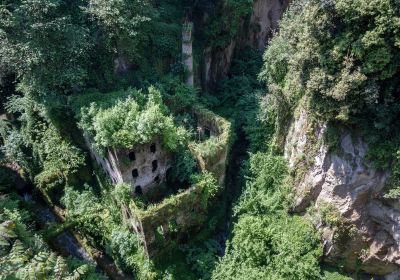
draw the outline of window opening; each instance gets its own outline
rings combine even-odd
[[[138,184],[135,188],[135,194],[138,195],[142,195],[143,194],[142,189],[143,188],[139,185]]]
[[[158,161],[157,160],[153,160],[152,163],[152,172],[156,171],[158,167]]]
[[[131,161],[135,161],[136,160],[135,151],[134,153],[133,151],[129,153],[128,156]]]

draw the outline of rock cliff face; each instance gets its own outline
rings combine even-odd
[[[274,31],[278,28],[278,23],[289,4],[291,0],[256,0],[253,5],[253,11],[250,19],[249,28],[248,34],[246,42],[253,47],[263,51],[268,41],[272,36]]]
[[[262,51],[271,37],[273,33],[278,27],[278,23],[284,12],[288,6],[291,0],[255,0],[253,6],[253,10],[249,21],[245,23],[244,20],[239,23],[241,32],[239,32],[239,36],[230,42],[225,48],[219,49],[206,48],[204,52],[204,58],[202,74],[203,86],[211,88],[222,78],[228,73],[234,52],[236,48],[240,48],[247,45]]]
[[[317,212],[328,205],[337,212],[340,217],[340,224],[333,226],[320,221],[315,224],[322,231],[325,258],[327,262],[338,263],[344,263],[347,269],[352,270],[359,268],[365,272],[380,275],[387,275],[399,269],[400,265],[400,201],[391,201],[383,198],[382,191],[389,176],[389,172],[378,171],[373,168],[371,163],[364,158],[369,148],[361,137],[355,133],[345,129],[339,130],[339,146],[336,152],[331,152],[324,142],[324,135],[327,129],[324,123],[315,124],[311,130],[306,110],[300,110],[298,116],[294,118],[287,135],[284,152],[292,170],[304,169],[295,184],[295,200],[294,211],[304,213],[307,208],[314,204]],[[320,147],[312,152],[308,150],[311,141],[314,146]],[[311,161],[306,164],[305,157],[311,157]],[[400,279],[387,276],[387,279]]]

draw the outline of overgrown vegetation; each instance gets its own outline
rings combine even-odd
[[[338,146],[336,129],[343,127],[361,131],[370,148],[367,157],[380,169],[393,171],[384,198],[392,200],[400,198],[400,135],[397,122],[400,116],[399,93],[400,3],[396,0],[295,0],[262,58],[261,52],[248,47],[237,49],[228,76],[219,82],[213,92],[204,92],[184,84],[186,73],[181,61],[181,32],[184,19],[194,19],[194,69],[196,78],[205,52],[220,52],[232,43],[243,29],[252,11],[253,0],[186,1],[170,0],[71,0],[3,0],[0,5],[0,79],[1,107],[0,136],[0,279],[103,279],[92,264],[58,256],[50,249],[36,227],[35,218],[27,209],[33,206],[12,193],[14,184],[3,167],[11,167],[44,196],[47,202],[62,209],[66,223],[46,229],[47,238],[69,228],[80,233],[89,245],[104,251],[120,269],[142,279],[348,279],[337,271],[321,267],[322,250],[319,233],[309,219],[291,214],[293,179],[281,154],[288,122],[301,102],[314,120],[321,120],[333,125],[328,127],[327,144],[333,150]],[[158,203],[150,204],[141,197],[132,198],[132,186],[125,184],[112,185],[89,159],[79,127],[86,132],[100,151],[113,147],[128,149],[159,137],[166,150],[175,151],[175,165],[171,172],[173,182],[195,188],[168,197]],[[226,200],[216,197],[221,190],[216,180],[226,169],[220,158],[234,141],[249,153],[248,160],[236,155],[231,160],[232,166],[241,165],[235,161],[244,160],[241,170],[230,170],[235,186],[243,191],[233,209],[231,233],[226,228]],[[156,243],[161,252],[157,258],[148,259],[141,235],[136,235],[122,217],[127,209],[155,228]],[[326,204],[317,214],[318,222],[342,230],[343,236],[350,237],[351,229],[343,224],[337,211]],[[216,126],[216,133],[203,142],[197,127],[202,114],[208,118],[207,126]],[[195,237],[189,229],[200,224],[205,228]],[[206,107],[231,120],[233,124],[211,113]],[[206,165],[215,167],[214,174],[204,172]],[[298,162],[308,162],[310,155],[305,155]],[[238,134],[237,140],[230,138],[233,130]],[[169,242],[168,235],[176,238]]]
[[[49,112],[44,105],[38,102],[29,95],[21,97],[13,96],[7,104],[7,108],[10,113],[19,114],[18,120],[21,125],[19,126],[3,121],[6,126],[3,132],[3,144],[2,149],[7,161],[17,163],[23,170],[26,174],[27,179],[31,179],[41,188],[48,189],[65,184],[84,162],[84,158],[80,150],[72,144],[70,138],[64,136],[62,132],[56,125],[59,125],[52,114],[54,112]]]
[[[80,261],[72,257],[65,258],[57,254],[51,250],[44,240],[41,232],[36,229],[35,218],[31,213],[31,208],[36,207],[29,202],[24,202],[18,194],[14,193],[1,193],[0,198],[0,279],[107,279],[103,276],[95,272],[95,268],[93,264]]]
[[[301,100],[306,103],[307,112],[319,120],[335,123],[336,126],[352,127],[362,132],[370,147],[367,157],[380,169],[386,169],[398,164],[396,157],[400,141],[397,120],[400,112],[398,91],[399,85],[399,27],[398,22],[400,17],[397,2],[388,0],[370,2],[362,0],[357,1],[335,0],[325,1],[309,0],[296,2],[282,19],[280,31],[272,40],[264,55],[264,67],[259,77],[267,83],[270,94],[268,106],[274,108],[277,119],[276,125],[277,137],[283,137],[289,118],[288,113],[293,113]],[[281,146],[282,141],[276,143]]]
[[[318,233],[310,223],[300,217],[288,215],[290,200],[290,190],[291,186],[285,161],[281,157],[266,153],[257,153],[250,157],[250,166],[246,187],[235,210],[237,221],[234,226],[232,240],[226,254],[217,267],[213,274],[213,279],[320,279],[319,257],[323,254],[320,246]]]
[[[113,257],[119,267],[124,270],[134,272],[139,276],[141,274],[143,279],[152,274],[151,262],[145,258],[145,254],[136,235],[129,230],[124,224],[122,220],[120,204],[123,200],[116,199],[123,199],[120,194],[114,193],[121,189],[118,187],[112,193],[109,189],[112,185],[103,187],[100,195],[92,188],[87,185],[84,189],[74,188],[67,188],[61,201],[67,210],[66,216],[68,222],[72,223],[74,228],[82,233],[87,237],[90,244],[95,247],[101,247],[105,248],[108,255]]]
[[[133,90],[127,93],[127,98],[123,100],[113,100],[114,104],[108,108],[104,107],[105,102],[100,102],[100,106],[93,102],[87,107],[82,107],[80,113],[80,120],[79,125],[93,140],[95,145],[98,149],[113,148],[122,148],[129,149],[139,144],[149,143],[159,136],[163,145],[167,150],[172,151],[185,144],[188,140],[189,134],[183,127],[177,127],[174,123],[173,117],[168,115],[168,110],[162,101],[161,93],[152,86],[149,90],[149,94],[146,98],[142,92]],[[98,99],[102,95],[97,95],[94,99]],[[132,96],[136,97],[135,100]]]

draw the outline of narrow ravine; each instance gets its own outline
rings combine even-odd
[[[92,264],[96,266],[96,271],[108,276],[109,278],[114,280],[127,279],[134,279],[133,275],[121,271],[116,265],[113,260],[102,251],[92,247],[84,242],[83,237],[78,233],[67,227],[62,232],[49,238],[49,244],[52,249],[64,257],[72,256],[78,259]],[[65,223],[65,219],[60,215],[60,209],[54,209],[37,193],[32,193],[32,188],[21,190],[22,197],[34,204],[34,214],[37,218],[38,226],[42,229],[44,229],[51,223],[58,225]]]

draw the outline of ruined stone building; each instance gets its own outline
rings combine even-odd
[[[183,238],[186,234],[200,230],[207,215],[207,204],[203,202],[204,192],[201,186],[192,185],[188,188],[183,186],[176,187],[185,190],[167,197],[161,197],[161,200],[148,209],[137,206],[133,200],[130,204],[123,208],[125,221],[134,232],[140,236],[146,252],[149,256],[156,256],[160,251],[159,239],[161,234],[164,247],[177,239]],[[89,137],[85,137],[87,146],[90,150],[91,155],[114,183],[129,183],[132,188],[132,195],[145,195],[150,190],[158,191],[157,186],[165,182],[169,168],[174,166],[174,155],[163,148],[160,140],[156,139],[145,144],[136,145],[130,149],[107,148],[103,156],[96,152]],[[196,121],[197,134],[200,138],[189,143],[189,149],[196,160],[200,171],[211,173],[218,185],[222,187],[224,183],[226,164],[230,138],[230,123],[221,117],[201,107],[194,107],[190,113]],[[208,141],[213,141],[215,149],[211,154],[204,155],[201,146]],[[170,227],[178,229],[173,232]]]
[[[124,149],[108,148],[104,157],[102,157],[94,150],[88,137],[85,137],[87,145],[89,148],[92,156],[102,168],[110,177],[113,183],[126,183],[131,185],[132,189],[135,194],[141,194],[146,192],[151,188],[165,182],[168,169],[171,167],[172,161],[172,155],[163,148],[159,139],[156,139],[145,144],[137,145],[129,149]]]

